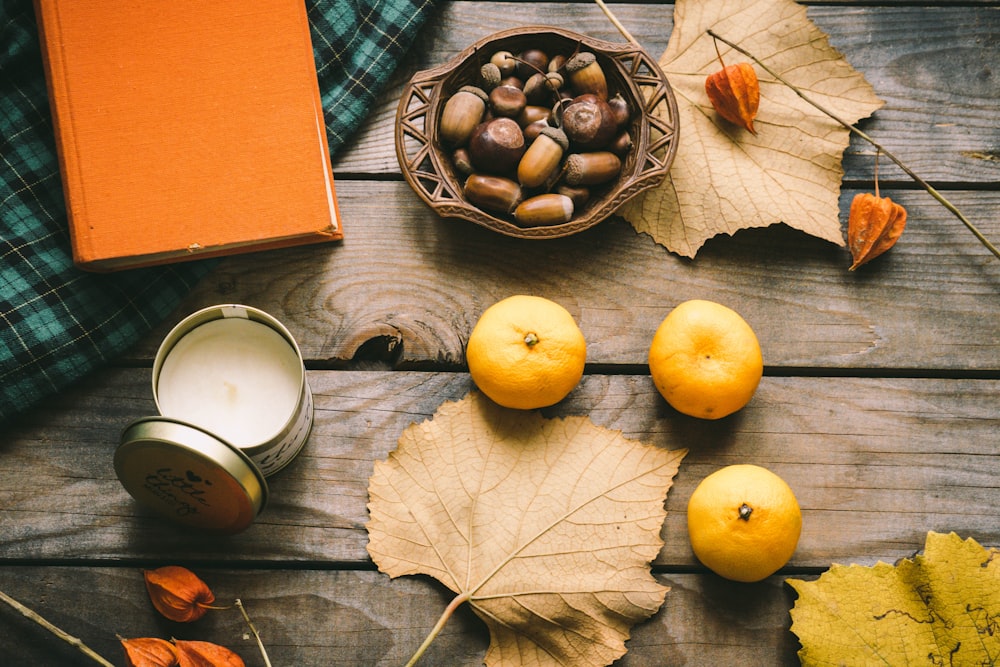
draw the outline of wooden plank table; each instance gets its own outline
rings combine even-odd
[[[447,2],[428,26],[361,131],[336,158],[337,190],[347,233],[343,243],[223,259],[173,316],[122,360],[26,414],[0,433],[0,587],[115,662],[122,661],[115,635],[199,638],[231,646],[252,666],[263,663],[237,614],[211,614],[191,627],[165,622],[152,610],[142,586],[140,569],[176,563],[195,569],[222,599],[243,598],[263,636],[274,665],[399,665],[412,655],[451,597],[441,584],[421,576],[393,580],[376,571],[366,554],[367,484],[374,463],[394,448],[402,429],[471,390],[462,348],[482,309],[510,293],[536,293],[560,302],[575,315],[588,341],[588,371],[579,388],[545,415],[587,415],[596,423],[659,446],[690,448],[668,497],[663,549],[653,566],[656,578],[672,588],[659,614],[635,628],[621,665],[796,665],[797,640],[789,631],[793,595],[785,577],[814,578],[835,562],[867,565],[913,555],[929,531],[954,532],[993,547],[1000,543],[1000,265],[959,222],[885,159],[880,165],[881,190],[908,208],[910,223],[899,246],[867,268],[850,273],[846,250],[780,226],[711,240],[693,262],[671,254],[615,217],[578,236],[547,242],[513,240],[462,222],[440,220],[402,181],[393,148],[393,117],[402,86],[413,72],[441,63],[488,32],[522,24],[553,24],[618,42],[621,38],[597,7],[588,3]],[[271,479],[271,504],[252,527],[237,536],[216,539],[174,528],[139,510],[116,479],[110,462],[124,424],[155,412],[150,387],[151,356],[168,328],[200,306],[242,301],[282,319],[301,344],[316,402],[315,425],[308,444],[292,466]],[[988,3],[909,3],[810,5],[809,15],[888,103],[862,126],[942,191],[996,243],[1000,236],[1000,10]],[[803,508],[804,526],[798,550],[786,568],[758,585],[734,584],[700,567],[687,543],[684,509],[694,486],[709,472],[736,461],[764,464],[791,483]],[[653,330],[673,306],[689,297],[717,300],[743,313],[761,340],[767,369],[757,394],[745,410],[715,423],[685,418],[668,407],[653,388],[644,359]],[[89,665],[93,663],[4,607],[0,611],[3,665]],[[480,665],[488,640],[485,627],[463,608],[434,642],[422,665]],[[613,4],[614,13],[650,53],[661,55],[671,32],[672,3]],[[855,139],[846,153],[841,222],[856,191],[871,189],[873,149]]]

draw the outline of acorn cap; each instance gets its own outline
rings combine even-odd
[[[493,63],[485,63],[480,69],[480,77],[486,87],[491,89],[499,85],[502,78],[499,68]]]
[[[485,102],[483,103],[488,103],[489,99],[489,95],[484,90],[479,87],[470,85],[466,85],[461,87],[456,94],[462,92],[472,93],[477,96]]]
[[[603,70],[597,60],[596,55],[590,52],[580,52],[566,63],[566,69],[572,88],[578,93],[592,93],[603,99],[607,98],[608,91],[606,78]]]
[[[557,143],[562,149],[564,151],[568,150],[569,144],[569,140],[565,133],[561,128],[549,126],[546,126],[539,131],[539,135],[547,136]]]
[[[588,66],[592,63],[596,62],[596,55],[591,52],[583,51],[576,54],[565,63],[565,67],[568,73],[573,73]]]

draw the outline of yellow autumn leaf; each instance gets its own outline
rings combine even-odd
[[[667,590],[652,577],[649,566],[663,545],[660,535],[666,495],[686,450],[669,451],[631,440],[580,417],[545,419],[538,412],[503,409],[476,391],[458,402],[444,403],[430,421],[409,425],[386,461],[377,461],[369,486],[369,552],[380,570],[392,576],[430,574],[458,595],[442,618],[466,601],[489,628],[491,641],[486,657],[487,665],[607,665],[625,653],[631,626],[658,611]]]
[[[803,644],[799,654],[803,666],[864,665],[1000,665],[1000,550],[984,548],[971,539],[963,540],[955,534],[930,533],[927,538],[923,555],[901,561],[894,566],[881,562],[871,567],[834,565],[816,581],[786,580],[799,595],[791,612],[793,623],[791,629]]]
[[[851,125],[883,106],[866,80],[830,45],[827,36],[807,17],[806,8],[791,0],[677,0],[674,11],[674,26],[666,50],[659,61],[677,97],[680,130],[677,153],[666,182],[629,202],[620,212],[637,231],[647,233],[657,242],[676,254],[692,258],[709,238],[747,228],[765,227],[779,222],[839,245],[844,245],[839,219],[839,195],[843,172],[841,157],[849,142],[849,131],[802,99],[787,86],[755,67],[760,83],[760,109],[754,121],[756,136],[722,119],[714,110],[705,91],[705,78],[720,68],[715,41],[707,29],[742,47],[823,106]],[[721,42],[717,45],[727,66],[748,60]]]

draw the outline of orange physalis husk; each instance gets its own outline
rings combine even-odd
[[[706,78],[705,85],[707,95],[718,114],[728,121],[744,128],[753,134],[757,134],[752,124],[758,110],[760,97],[759,82],[753,67],[748,63],[742,62],[737,64],[726,66]]]
[[[174,640],[178,653],[178,667],[245,667],[245,663],[236,653],[225,647],[213,643],[202,641],[190,641]]]
[[[177,650],[173,644],[166,640],[158,638],[135,638],[133,639],[119,639],[124,649],[126,667],[173,667],[177,665],[178,657]]]
[[[848,226],[848,245],[854,262],[849,270],[854,270],[890,249],[899,239],[905,227],[907,215],[905,208],[886,197],[882,198],[876,194],[860,193],[855,196],[850,207]]]
[[[144,571],[146,586],[153,605],[162,615],[171,620],[179,622],[190,622],[201,618],[207,611],[215,600],[214,595],[205,583],[191,571],[179,566],[166,566],[150,571]]]

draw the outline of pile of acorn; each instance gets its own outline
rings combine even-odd
[[[464,178],[463,195],[471,203],[494,214],[512,217],[519,227],[532,227],[565,224],[595,196],[594,191],[616,179],[632,143],[629,131],[631,113],[627,102],[619,92],[610,97],[606,75],[594,53],[578,50],[568,55],[551,55],[533,47],[517,54],[504,50],[498,51],[480,68],[478,85],[464,85],[446,100],[438,126],[438,139],[451,153],[454,170]]]

